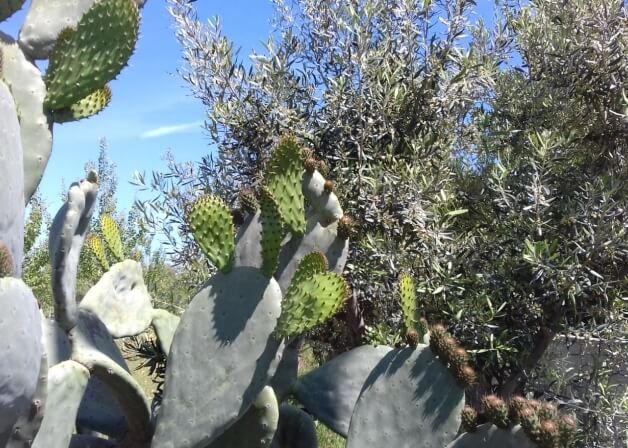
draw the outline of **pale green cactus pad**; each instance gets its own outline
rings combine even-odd
[[[296,235],[302,235],[305,230],[305,221],[304,198],[301,188],[301,183],[304,169],[299,146],[294,139],[284,138],[273,152],[264,173],[264,183],[276,200],[282,217],[289,231]]]
[[[243,223],[238,230],[235,247],[234,262],[234,267],[252,267],[261,269],[263,263],[262,254],[262,248],[260,235],[262,234],[261,211],[259,210],[253,215],[248,215]]]
[[[208,448],[265,448],[269,447],[275,435],[277,429],[279,417],[279,412],[278,403],[272,388],[267,385],[259,394],[247,411],[242,417],[230,427],[214,442]]]
[[[305,172],[302,182],[302,190],[305,197],[310,204],[311,210],[307,211],[309,215],[314,216],[316,220],[326,226],[330,223],[339,220],[343,215],[343,210],[337,197],[334,192],[329,193],[325,191],[325,185],[326,179],[317,171]]]
[[[73,104],[67,108],[54,111],[53,116],[55,122],[60,123],[75,121],[91,117],[98,114],[108,106],[111,100],[111,92],[110,87],[106,86],[89,94],[89,95]]]
[[[170,348],[166,374],[166,387],[152,444],[153,448],[205,447],[214,441],[232,424],[244,414],[273,375],[280,360],[280,343],[271,337],[280,313],[281,291],[275,280],[267,278],[256,268],[236,267],[227,274],[219,273],[207,282],[205,286],[194,298],[181,319]]]
[[[42,424],[48,393],[48,377],[49,373],[47,356],[44,351],[41,359],[40,368],[37,385],[29,407],[22,414],[14,425],[11,433],[11,437],[5,448],[15,448],[30,447]]]
[[[0,3],[0,22],[8,18],[20,9],[24,5],[25,0],[3,0]]]
[[[299,378],[294,388],[294,395],[308,411],[327,426],[340,435],[346,438],[348,434],[351,419],[355,406],[365,382],[375,367],[393,349],[384,345],[374,346],[368,345],[355,348],[336,357],[314,370]]]
[[[39,432],[33,443],[32,448],[67,448],[75,428],[78,409],[90,376],[88,369],[80,364],[71,360],[67,360],[50,368],[48,382],[48,398],[47,405],[49,409],[54,409],[54,412],[46,412]]]
[[[448,448],[474,448],[478,447],[489,448],[537,448],[537,445],[531,441],[520,426],[516,426],[506,429],[501,429],[489,422],[478,427],[477,431],[470,433],[465,433],[461,435],[445,447]]]
[[[60,32],[66,27],[75,27],[83,15],[98,0],[32,0],[19,35],[19,43],[21,47],[28,56],[35,59],[47,59],[52,51],[55,42]],[[144,4],[144,0],[136,0],[135,3],[140,7]]]
[[[339,311],[347,297],[347,285],[344,279],[336,274],[328,272],[329,273],[316,273],[310,276],[295,276],[293,281],[285,295],[282,305],[282,312],[277,327],[277,333],[283,337],[290,337],[304,332],[323,322]]]
[[[52,148],[52,121],[44,109],[43,104],[46,93],[46,88],[39,69],[25,57],[21,50],[11,37],[5,35],[0,32],[0,52],[2,53],[1,76],[11,91],[14,98],[20,124],[20,137],[22,142],[24,171],[24,203],[28,202],[38,187],[51,154]]]
[[[168,356],[170,348],[176,329],[179,324],[180,320],[179,316],[177,316],[165,310],[159,309],[154,309],[153,312],[151,324],[156,335],[159,346],[163,353]]]
[[[261,236],[262,260],[262,264],[261,271],[268,277],[272,277],[276,269],[283,236],[283,229],[282,220],[277,203],[273,195],[266,188],[262,188],[260,196],[260,204],[261,208],[260,219],[262,225]]]
[[[92,5],[79,21],[75,29],[66,28],[58,35],[56,43],[50,57],[46,80],[48,90],[45,102],[47,108],[54,110],[70,107],[96,90],[104,87],[106,83],[114,79],[128,62],[137,41],[139,25],[139,14],[137,5],[130,0],[99,0]]]
[[[218,198],[211,196],[203,196],[195,201],[190,207],[187,217],[187,221],[194,236],[202,251],[215,266],[222,272],[227,272],[232,268],[235,242],[234,235],[235,232],[230,211],[226,204]]]
[[[52,268],[52,281],[55,310],[55,318],[66,331],[71,329],[76,325],[78,317],[78,309],[75,296],[77,272],[80,254],[88,229],[89,224],[94,208],[98,186],[96,172],[90,172],[87,179],[75,184],[70,187],[66,201],[55,217],[51,226],[49,244],[49,252]]]
[[[419,440],[424,447],[444,447],[455,438],[461,423],[461,411],[464,405],[465,394],[449,371],[436,357],[427,346],[420,346],[416,348],[396,349],[388,353],[377,365],[366,380],[352,416],[348,435],[347,448],[361,448],[365,447],[384,448],[393,446],[400,448],[414,448]]]
[[[100,219],[100,227],[107,246],[117,261],[122,261],[124,258],[124,254],[120,232],[119,226],[110,215],[103,215]]]
[[[30,408],[32,398],[37,388],[42,356],[42,337],[40,321],[41,318],[37,303],[31,291],[21,280],[8,277],[0,279],[0,330],[0,375],[0,440],[3,444],[7,442],[12,426],[23,413]]]
[[[0,205],[0,238],[10,253],[11,269],[11,274],[20,276],[23,252],[24,230],[24,199],[22,194],[24,183],[22,152],[19,123],[13,98],[6,84],[0,80],[0,178],[2,182],[0,186]]]
[[[90,311],[96,315],[105,325],[110,334],[115,338],[134,336],[146,330],[151,323],[153,316],[152,300],[144,283],[142,267],[140,263],[132,260],[126,260],[112,266],[88,292],[80,303],[79,308]]]
[[[315,424],[311,417],[304,411],[296,407],[286,404],[281,404],[279,412],[279,426],[275,438],[270,448],[318,448],[318,443]]]
[[[298,375],[299,355],[299,348],[300,342],[297,340],[292,342],[284,348],[281,360],[276,372],[271,381],[271,385],[279,402],[282,402],[292,391],[292,389],[297,380]]]
[[[408,274],[402,273],[399,278],[399,291],[400,301],[403,313],[404,323],[406,330],[414,329],[416,322],[416,300],[415,285],[413,279]]]

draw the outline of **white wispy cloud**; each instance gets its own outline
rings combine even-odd
[[[140,134],[140,138],[146,139],[151,138],[155,138],[174,134],[187,132],[191,130],[199,127],[202,123],[201,121],[195,121],[197,122],[186,123],[175,125],[167,126],[163,126],[148,130]]]

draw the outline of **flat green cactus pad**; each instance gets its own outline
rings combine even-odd
[[[118,338],[137,335],[147,329],[151,323],[153,316],[152,300],[144,283],[141,264],[133,260],[126,260],[112,266],[88,292],[80,303],[78,308],[88,310],[97,315],[107,328],[109,332],[114,338]]]
[[[295,277],[284,298],[282,305],[282,312],[277,327],[277,333],[283,337],[290,337],[306,331],[325,321],[333,315],[340,309],[347,297],[347,285],[344,279],[336,274],[328,272],[329,273],[316,273],[308,277],[304,275]]]
[[[77,362],[67,360],[51,368],[49,372],[48,385],[48,409],[54,409],[54,412],[46,412],[39,432],[33,443],[32,448],[66,448],[69,444],[76,425],[76,418],[79,407],[90,376],[88,369]]]
[[[272,388],[267,385],[259,394],[245,414],[235,423],[224,432],[209,448],[268,448],[273,439],[278,425],[279,415],[278,403]]]
[[[169,353],[166,375],[166,387],[152,444],[153,448],[204,447],[212,443],[231,425],[244,415],[259,393],[268,383],[275,372],[280,360],[280,343],[271,336],[280,313],[281,291],[275,280],[268,278],[255,268],[236,267],[227,274],[219,273],[212,277],[190,303],[177,328]]]
[[[262,272],[268,277],[272,277],[276,269],[283,236],[283,226],[277,202],[272,194],[267,188],[262,188],[260,195],[260,202],[261,210],[260,219],[262,226],[261,237],[262,259]]]
[[[0,77],[4,80],[10,89],[15,102],[20,124],[20,135],[23,152],[24,188],[24,204],[28,202],[38,187],[51,154],[52,146],[52,121],[44,109],[43,104],[46,93],[46,87],[39,70],[31,61],[27,59],[21,50],[11,37],[5,35],[0,32],[0,53],[2,53],[2,65]]]
[[[23,412],[30,409],[30,403],[37,386],[42,354],[40,315],[39,308],[31,290],[20,279],[8,278],[0,278],[0,339],[1,343],[0,348],[0,441],[6,442],[13,425]]]
[[[231,270],[233,262],[235,239],[234,235],[235,231],[229,207],[221,199],[211,196],[203,196],[196,200],[190,207],[187,217],[187,221],[194,236],[202,251],[220,271],[227,272]]]
[[[367,345],[355,348],[336,357],[314,370],[299,378],[294,388],[294,394],[301,404],[313,415],[327,426],[337,433],[346,438],[348,434],[352,414],[364,384],[373,369],[393,348],[381,345],[377,346]]]
[[[3,21],[8,18],[16,12],[21,8],[25,1],[26,0],[2,0],[0,3],[0,21]]]
[[[318,448],[318,442],[317,438],[316,427],[312,418],[309,414],[298,408],[287,404],[281,404],[279,411],[279,427],[271,448]]]
[[[464,390],[457,385],[454,378],[447,369],[432,353],[428,346],[420,346],[416,349],[410,348],[393,350],[384,357],[373,370],[366,380],[352,416],[348,435],[347,448],[369,447],[378,448],[392,447],[401,448],[414,448],[419,440],[422,446],[441,447],[445,446],[455,438],[461,423],[461,411],[464,405]]]
[[[299,355],[299,340],[296,340],[287,345],[283,351],[282,357],[276,372],[271,381],[271,385],[279,402],[282,402],[291,392],[293,387],[297,380],[298,375]]]
[[[113,219],[110,215],[103,215],[100,220],[100,225],[102,233],[109,249],[117,261],[122,261],[124,257],[123,249],[120,232],[118,224]]]
[[[103,242],[101,238],[95,235],[89,235],[87,239],[87,244],[90,249],[100,264],[103,270],[105,271],[109,270],[110,267]]]
[[[489,422],[478,427],[477,431],[470,433],[464,433],[445,447],[448,448],[474,448],[478,447],[489,448],[535,448],[538,446],[531,441],[520,426],[516,426],[506,429],[501,429]]]
[[[156,334],[159,346],[163,353],[168,356],[170,348],[176,329],[178,326],[181,318],[165,310],[159,309],[153,309],[153,314],[151,324],[155,333]]]
[[[268,189],[276,199],[282,217],[287,227],[293,234],[302,235],[305,230],[305,221],[304,198],[301,187],[303,172],[303,163],[299,146],[295,140],[290,138],[284,138],[273,152],[264,174],[264,182]]]
[[[106,86],[89,94],[89,95],[73,104],[69,107],[64,109],[55,110],[53,114],[54,122],[61,123],[75,121],[91,117],[99,113],[107,107],[111,100],[111,92],[110,87]]]
[[[401,305],[403,313],[404,323],[407,331],[415,328],[416,322],[416,300],[415,285],[413,279],[408,274],[404,273],[399,276],[399,293]]]
[[[96,90],[104,87],[106,83],[114,79],[128,62],[137,41],[139,26],[139,14],[137,5],[130,0],[99,0],[82,16],[75,29],[67,28],[59,34],[50,58],[46,81],[48,92],[44,103],[47,108],[54,110],[70,107]]]

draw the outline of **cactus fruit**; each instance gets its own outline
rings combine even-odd
[[[521,425],[527,433],[534,439],[538,436],[539,432],[539,420],[535,409],[528,405],[521,410],[519,414],[520,422]]]
[[[356,226],[355,221],[351,217],[347,215],[343,215],[343,216],[338,222],[337,229],[338,237],[343,240],[347,240],[355,236],[356,230]]]
[[[521,423],[521,413],[524,408],[528,406],[528,400],[521,396],[517,395],[512,397],[511,397],[508,403],[509,407],[509,416],[512,422],[517,423]]]
[[[311,173],[315,171],[319,168],[319,161],[315,158],[312,156],[308,156],[310,157],[305,158],[304,165],[304,167],[307,172]]]
[[[559,436],[560,446],[565,447],[569,446],[575,437],[577,429],[577,423],[575,419],[571,416],[567,415],[562,415],[558,420]]]
[[[14,270],[14,266],[12,257],[10,252],[7,246],[0,240],[0,278],[12,276]]]
[[[461,365],[463,366],[458,366],[454,369],[453,373],[459,385],[465,389],[469,388],[476,383],[477,379],[477,375],[474,369],[468,364]]]
[[[555,405],[551,403],[547,402],[542,402],[538,408],[537,411],[540,420],[548,420],[548,421],[556,419],[558,415],[558,411]]]
[[[406,343],[411,347],[416,347],[419,343],[419,335],[417,331],[413,329],[411,329],[406,332]]]
[[[301,156],[301,151],[295,140],[291,138],[283,138],[273,152],[264,175],[264,184],[275,199],[280,213],[288,230],[294,235],[302,235],[305,231],[304,197],[301,187],[301,182],[303,170],[303,162]]]
[[[516,426],[511,428],[505,429],[499,428],[492,424],[488,423],[479,426],[475,432],[468,432],[461,435],[452,442],[448,444],[445,448],[475,448],[479,447],[488,448],[538,448],[527,436],[521,427]]]
[[[542,420],[539,424],[538,440],[537,440],[541,447],[542,448],[558,448],[559,446],[560,435],[559,431],[558,426],[553,420]]]
[[[255,215],[255,214],[259,208],[259,204],[256,197],[255,193],[251,190],[242,190],[239,195],[239,199],[242,209],[246,212],[251,215]]]
[[[111,90],[108,86],[98,89],[66,108],[53,111],[53,120],[58,123],[63,123],[72,121],[76,121],[91,117],[98,114],[108,106],[111,100]]]
[[[139,15],[137,6],[130,0],[99,0],[81,17],[75,29],[65,28],[59,35],[50,57],[46,80],[48,90],[44,103],[47,108],[54,110],[70,107],[95,91],[104,87],[106,83],[114,79],[127,63],[135,47],[138,35]]]
[[[510,422],[508,416],[509,412],[508,407],[502,399],[494,395],[488,395],[482,399],[482,402],[485,414],[488,420],[500,428],[507,428]]]
[[[333,191],[334,193],[334,182],[330,180],[326,180],[324,184],[323,191],[327,194],[331,194]]]
[[[195,201],[190,207],[187,214],[187,221],[193,234],[195,239],[203,252],[213,264],[222,272],[229,272],[232,268],[234,248],[235,244],[234,237],[234,228],[229,209],[223,201],[218,198],[211,196],[202,196]]]
[[[473,408],[469,406],[465,406],[461,413],[461,420],[462,428],[467,432],[474,432],[477,430],[478,422],[478,417],[477,412]]]
[[[261,271],[268,277],[272,277],[277,267],[279,254],[281,249],[281,245],[284,234],[283,230],[282,217],[280,213],[278,204],[272,193],[265,187],[260,191],[260,204],[261,210],[260,217],[260,221],[262,225],[261,237],[262,257],[262,262]]]

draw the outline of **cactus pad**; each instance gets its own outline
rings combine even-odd
[[[355,348],[336,357],[314,370],[299,378],[294,389],[294,394],[301,404],[314,416],[334,431],[344,437],[348,435],[350,420],[364,383],[373,369],[392,349],[386,345],[374,346],[368,345]]]
[[[11,90],[15,102],[20,124],[20,134],[23,152],[24,176],[24,203],[28,202],[38,187],[51,154],[52,146],[52,122],[48,114],[44,110],[43,104],[46,93],[46,88],[39,69],[25,57],[18,45],[9,37],[0,33],[0,51],[2,55],[2,67],[0,71],[0,76]]]
[[[405,273],[402,273],[399,278],[399,294],[401,306],[402,307],[404,323],[406,330],[415,329],[416,323],[416,303],[415,284],[411,276]]]
[[[53,295],[55,302],[55,317],[63,329],[69,330],[75,326],[78,318],[78,310],[75,294],[78,262],[94,208],[98,186],[96,172],[90,172],[87,179],[73,184],[70,188],[66,202],[60,209],[55,217],[51,226],[49,244],[49,251],[52,268]]]
[[[103,242],[101,238],[95,235],[88,235],[87,242],[88,246],[102,267],[103,271],[109,270],[110,266],[106,255],[106,251]]]
[[[325,192],[325,186],[326,180],[320,172],[316,171],[312,172],[304,172],[302,183],[302,190],[305,197],[310,203],[313,215],[316,216],[316,220],[325,225],[338,220],[342,218],[343,214],[342,208],[335,193],[329,193]]]
[[[269,447],[275,435],[277,428],[279,417],[278,403],[272,388],[267,385],[259,394],[245,414],[235,423],[224,432],[209,448],[262,448]]]
[[[139,14],[137,5],[130,0],[99,0],[82,16],[75,29],[67,28],[59,34],[50,58],[46,81],[48,90],[44,105],[51,110],[67,108],[96,90],[104,87],[106,83],[114,79],[128,62],[137,41],[139,24]]]
[[[23,252],[24,230],[24,199],[23,195],[24,177],[21,140],[20,139],[20,131],[15,104],[12,96],[7,86],[0,79],[0,178],[2,182],[0,186],[0,231],[0,239],[7,247],[12,259],[12,274],[20,275]]]
[[[48,398],[47,407],[55,410],[46,412],[39,432],[33,443],[32,448],[66,448],[69,444],[75,428],[78,409],[90,376],[87,368],[76,362],[69,360],[56,365],[50,369],[48,381]]]
[[[187,215],[187,221],[196,240],[203,252],[216,267],[223,272],[231,271],[234,253],[234,227],[229,209],[225,203],[218,198],[211,196],[203,196],[198,199],[191,205]]]
[[[30,289],[21,280],[10,278],[0,278],[0,339],[2,343],[0,347],[0,441],[6,441],[13,425],[21,414],[30,408],[31,401],[37,387],[42,356],[42,352],[40,314],[37,303]]]
[[[262,259],[262,264],[261,271],[268,277],[272,277],[276,269],[283,236],[283,228],[281,215],[279,211],[278,205],[272,193],[266,188],[262,188],[260,195],[260,204],[261,208],[260,219],[262,226],[261,237]]]
[[[177,327],[180,321],[179,317],[165,310],[159,309],[154,309],[153,312],[151,324],[157,337],[158,343],[160,348],[165,355],[168,356],[171,344]]]
[[[156,429],[152,444],[153,448],[199,447],[208,445],[215,440],[232,424],[245,413],[275,372],[280,357],[278,353],[280,343],[271,337],[280,313],[281,291],[275,280],[267,278],[257,268],[237,267],[226,274],[217,273],[194,298],[181,319],[170,348],[166,374],[166,389],[158,416]]]
[[[303,162],[301,156],[301,151],[296,141],[291,138],[284,138],[273,152],[264,174],[264,184],[276,199],[280,213],[289,231],[296,235],[302,235],[305,230],[305,221],[304,198],[301,188],[301,184],[303,172]]]
[[[111,92],[110,87],[106,86],[89,94],[89,95],[73,104],[67,108],[54,111],[53,116],[55,122],[60,123],[75,121],[91,117],[98,114],[108,106],[111,100]]]
[[[151,323],[153,315],[153,309],[150,296],[144,283],[141,263],[131,260],[127,260],[113,265],[87,293],[80,303],[79,308],[88,310],[97,315],[104,324],[111,335],[115,338],[134,336],[146,330]]]
[[[464,390],[457,386],[454,378],[426,346],[421,346],[417,349],[411,348],[393,350],[384,357],[372,371],[365,383],[351,419],[347,444],[347,448],[362,447],[379,447],[392,446],[400,448],[414,448],[418,439],[423,446],[442,447],[454,439],[461,422],[461,412],[464,405]]]
[[[297,407],[286,404],[282,404],[279,409],[279,427],[271,448],[318,448],[316,427],[310,415]]]
[[[282,305],[282,312],[277,327],[277,333],[283,337],[290,337],[307,331],[322,323],[339,311],[347,297],[347,284],[343,278],[334,273],[317,273],[309,277],[295,275],[293,281],[285,295]]]
[[[119,226],[110,215],[103,215],[100,220],[101,231],[109,249],[118,262],[124,260],[124,254],[120,232]]]

